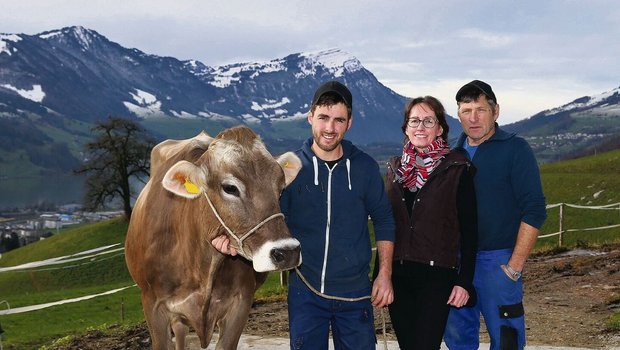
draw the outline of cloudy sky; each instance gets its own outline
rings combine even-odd
[[[501,108],[500,125],[526,118],[540,111],[562,105],[582,96],[599,94],[620,87],[620,0],[470,0],[466,1],[372,0],[272,0],[252,1],[230,0],[121,0],[0,0],[0,33],[17,33],[34,34],[67,26],[80,25],[94,30],[125,47],[136,48],[150,54],[197,60],[212,66],[241,62],[266,61],[294,53],[339,48],[353,55],[385,85],[404,96],[434,95],[441,100],[450,114],[455,115],[454,95],[460,86],[473,79],[485,80],[493,86]]]

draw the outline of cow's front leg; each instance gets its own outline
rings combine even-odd
[[[153,350],[172,350],[174,347],[172,340],[170,319],[168,313],[163,304],[154,301],[154,296],[147,295],[143,291],[142,296],[142,302],[145,316],[151,337]]]
[[[189,329],[181,320],[179,317],[175,317],[172,321],[172,330],[174,334],[175,340],[175,350],[185,350],[186,339]]]
[[[252,301],[252,295],[246,295],[237,298],[235,307],[228,308],[222,318],[217,322],[219,330],[219,338],[215,350],[232,350],[237,349],[239,340],[245,326],[249,317]]]

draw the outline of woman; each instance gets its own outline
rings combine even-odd
[[[439,349],[450,306],[461,307],[475,303],[475,293],[472,285],[477,237],[476,201],[473,182],[475,170],[463,149],[450,150],[447,143],[448,127],[444,107],[435,97],[426,96],[413,99],[406,106],[402,128],[405,138],[402,156],[389,159],[387,173],[387,189],[396,225],[396,236],[394,252],[392,279],[394,291],[394,301],[389,307],[392,322],[401,349]]]

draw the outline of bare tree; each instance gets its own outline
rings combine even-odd
[[[132,192],[131,179],[136,179],[144,183],[149,178],[150,152],[156,141],[137,123],[128,119],[110,116],[107,120],[100,121],[92,130],[96,138],[85,146],[87,157],[86,161],[74,172],[78,174],[87,174],[84,204],[87,209],[93,210],[101,207],[114,199],[118,198],[122,201],[126,219],[130,218],[132,209],[131,204]]]

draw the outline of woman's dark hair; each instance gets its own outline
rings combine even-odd
[[[401,128],[402,131],[405,136],[404,143],[408,142],[408,138],[406,132],[409,115],[413,107],[421,103],[428,105],[435,114],[439,124],[442,128],[443,131],[441,137],[447,144],[448,140],[449,126],[446,119],[446,114],[445,109],[440,101],[434,97],[430,96],[425,96],[423,97],[418,97],[410,100],[407,104],[404,111],[404,115],[403,122]]]

